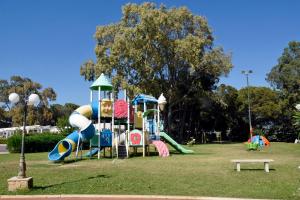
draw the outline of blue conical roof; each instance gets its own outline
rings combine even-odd
[[[113,87],[110,80],[109,79],[109,78],[102,73],[100,76],[90,87],[91,90],[98,90],[100,86],[101,91],[111,91]]]

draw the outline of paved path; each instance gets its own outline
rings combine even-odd
[[[7,154],[8,152],[6,148],[6,144],[0,144],[0,154]]]
[[[233,198],[211,197],[203,197],[181,196],[167,196],[145,195],[32,195],[34,196],[26,195],[2,195],[4,196],[0,196],[0,200],[22,200],[20,199],[27,200],[31,199],[38,200],[82,200],[80,199],[87,200],[128,200],[132,199],[137,200],[255,200],[253,199]]]

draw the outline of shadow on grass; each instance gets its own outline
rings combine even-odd
[[[264,169],[260,168],[249,168],[247,169],[241,169],[241,173],[243,171],[266,171]],[[276,169],[272,169],[274,168],[270,169],[268,170],[270,171],[276,171]],[[236,169],[233,170],[236,171]]]
[[[146,158],[147,157],[158,157],[159,156],[158,152],[153,151],[155,152],[150,151],[152,152],[147,153],[149,152],[145,153]],[[132,152],[131,154],[130,152],[129,158],[138,157],[143,157],[143,153],[142,152],[138,152],[136,153]]]
[[[88,180],[100,178],[110,178],[111,176],[100,174],[98,175],[89,177],[82,179],[75,180],[71,181],[68,181],[60,183],[54,184],[43,186],[33,186],[33,188],[31,189],[36,190],[44,190],[49,188],[58,186],[62,186],[66,184],[74,183],[86,180]]]
[[[171,154],[176,155],[190,156],[201,155],[212,155],[216,153],[206,152],[201,152],[187,153],[182,153],[176,150],[170,150],[170,154],[173,155]]]
[[[179,152],[180,151],[174,150],[169,150],[170,156],[175,155],[189,156],[202,155],[211,155],[216,153],[204,152],[206,153],[201,152],[187,153],[187,154]],[[146,153],[145,156],[148,157],[158,157],[159,155],[160,154],[156,151],[152,151],[154,152]],[[131,153],[129,157],[131,158],[134,157],[141,157],[143,156],[142,152],[139,152],[135,153]]]
[[[65,160],[60,163],[63,164],[67,164],[74,163],[80,160],[80,159],[75,160],[77,159],[67,159],[69,160]]]

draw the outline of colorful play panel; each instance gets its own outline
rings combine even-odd
[[[246,146],[247,144],[247,149],[250,150],[256,150],[260,148],[263,148],[265,146],[269,146],[270,144],[270,143],[264,136],[258,135],[254,135],[256,136],[253,136],[247,141]]]

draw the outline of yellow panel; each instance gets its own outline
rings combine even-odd
[[[81,106],[75,110],[75,111],[88,118],[92,115],[92,107],[89,105],[83,105],[85,106]]]
[[[140,111],[139,111],[135,113],[134,120],[134,124],[135,128],[142,128],[143,124],[142,126],[143,120],[143,116],[142,118],[143,113]]]
[[[58,147],[58,150],[59,154],[62,154],[66,152],[67,150],[63,145],[63,143],[61,142]]]
[[[103,99],[101,102],[101,117],[112,117],[112,101],[108,99]]]

